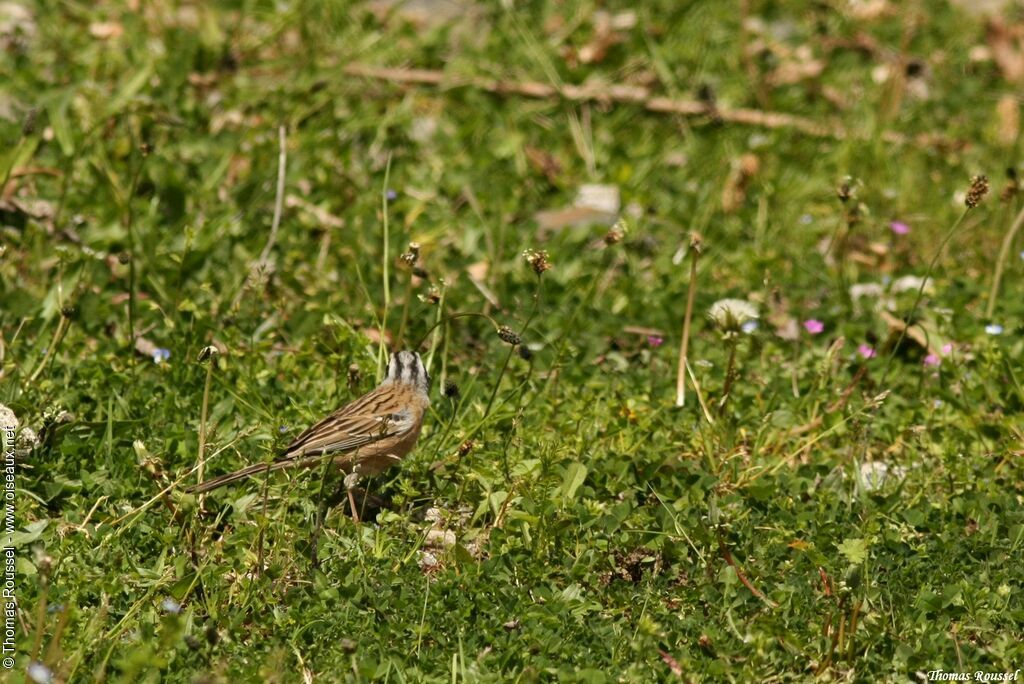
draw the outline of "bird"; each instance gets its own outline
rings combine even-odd
[[[390,356],[386,376],[379,386],[357,399],[341,407],[303,432],[271,462],[254,464],[233,472],[210,479],[185,489],[188,493],[201,494],[239,481],[256,474],[288,469],[305,469],[321,464],[328,456],[336,467],[346,474],[345,482],[354,521],[359,521],[350,487],[358,477],[378,474],[401,461],[414,448],[420,434],[425,414],[430,404],[429,394],[431,379],[418,353],[407,351],[398,351]]]

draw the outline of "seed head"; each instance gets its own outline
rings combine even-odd
[[[498,335],[501,340],[513,346],[521,344],[521,337],[508,326],[501,326],[498,331]]]
[[[453,401],[458,401],[461,395],[460,387],[454,381],[448,380],[444,383],[443,391],[443,395]]]
[[[744,324],[758,319],[759,315],[757,308],[751,303],[745,300],[733,299],[724,299],[715,302],[709,310],[708,316],[726,337],[731,337],[743,332]]]
[[[29,109],[24,118],[22,124],[22,132],[23,136],[27,137],[31,135],[35,132],[38,115],[38,109],[34,108]]]
[[[517,353],[519,357],[525,361],[530,361],[533,357],[533,353],[531,349],[526,345],[520,345],[517,349]]]
[[[438,287],[434,285],[431,285],[425,297],[425,301],[433,305],[438,305],[441,300],[441,293]]]
[[[533,271],[539,276],[552,267],[547,251],[537,251],[530,249],[524,250],[524,258]]]
[[[408,250],[400,256],[400,259],[411,268],[415,267],[418,262],[420,254],[420,245],[416,242],[410,242],[408,246]]]
[[[126,251],[123,251],[118,254],[117,258],[119,263],[123,265],[128,264],[131,259],[130,253]]]
[[[68,305],[61,308],[61,315],[65,318],[69,319],[74,318],[77,313],[77,307],[72,305]]]
[[[604,243],[609,246],[619,243],[624,239],[626,232],[626,225],[624,221],[620,219],[611,227],[604,237]]]
[[[475,445],[474,441],[470,439],[463,442],[458,449],[458,453],[460,457],[464,457],[472,451]]]
[[[689,235],[689,248],[695,252],[698,255],[702,253],[704,249],[703,238],[699,232],[691,231]]]
[[[39,547],[33,547],[33,561],[36,567],[41,574],[48,578],[53,566],[53,558],[47,553]]]
[[[965,204],[968,208],[972,209],[978,206],[989,190],[989,182],[986,175],[977,175],[972,177],[968,191],[965,200]]]
[[[836,193],[839,200],[845,204],[854,196],[855,191],[852,177],[848,176],[836,187]]]
[[[201,362],[208,360],[214,357],[220,353],[217,347],[213,345],[208,345],[201,350],[198,356],[198,361]]]

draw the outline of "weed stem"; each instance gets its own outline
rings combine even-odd
[[[890,351],[878,385],[883,386],[890,370],[892,362],[898,350],[905,338],[915,316],[932,273],[946,247],[972,208],[968,207],[960,215],[947,232],[934,254],[922,279],[913,304],[905,320],[905,324],[902,328],[899,338]]]
[[[677,387],[676,406],[681,407],[685,405],[685,384],[688,349],[693,309],[695,300],[697,277],[697,268],[700,251],[699,239],[691,238],[691,265],[687,301],[684,318],[677,373]]]
[[[1023,206],[1015,218],[1013,223],[1004,237],[997,260],[985,313],[986,319],[990,320],[993,315],[1004,269],[1011,248],[1017,234],[1024,222],[1024,208]]]

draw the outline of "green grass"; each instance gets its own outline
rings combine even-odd
[[[1001,141],[996,102],[1015,91],[993,62],[970,56],[985,40],[985,23],[938,2],[893,3],[898,12],[864,20],[837,10],[846,3],[750,2],[772,50],[746,61],[734,2],[646,3],[601,61],[585,65],[572,57],[595,36],[593,2],[481,4],[449,24],[417,30],[399,15],[373,15],[364,3],[242,1],[212,5],[35,2],[32,24],[0,42],[0,177],[13,180],[1,209],[0,401],[19,418],[17,497],[18,647],[12,681],[23,681],[30,661],[42,661],[59,681],[588,681],[654,681],[682,670],[684,680],[906,680],[921,671],[1006,671],[1024,667],[1024,473],[1022,467],[1024,264],[1013,245],[991,321],[984,314],[1000,244],[1023,201],[999,201],[1005,168],[1019,169],[1020,144]],[[213,475],[268,458],[308,424],[376,384],[383,360],[380,328],[396,347],[433,348],[434,403],[416,452],[368,487],[389,501],[376,517],[356,526],[341,506],[328,515],[315,570],[308,549],[321,483],[317,471],[255,479],[208,495],[202,510],[179,486],[194,482],[207,378],[206,473]],[[553,83],[651,83],[654,93],[689,99],[710,88],[719,106],[763,108],[842,123],[851,134],[840,140],[643,111],[642,107],[489,94],[472,87],[413,87],[344,75],[349,62],[446,70],[451,75]],[[581,183],[618,185],[628,228],[622,243],[604,246],[605,225],[537,231],[536,211],[570,205]],[[685,407],[674,407],[676,359],[687,292],[689,231],[704,236],[689,357],[714,423],[707,420],[691,384]],[[737,337],[736,382],[720,410],[730,346],[704,315],[715,300],[747,298],[762,312],[757,331]],[[899,346],[874,298],[851,300],[847,286],[924,275],[936,254],[932,288],[892,295],[891,316],[920,322]],[[802,45],[826,65],[818,78],[758,89],[768,71]],[[288,132],[284,211],[267,263],[256,264],[269,239],[277,192],[279,125]],[[760,163],[736,209],[724,211],[721,196],[740,157],[750,151]],[[970,176],[990,176],[994,189],[936,252],[961,213]],[[904,58],[924,65],[922,81],[901,89],[872,75]],[[941,136],[966,146],[900,145],[883,141],[883,130]],[[496,335],[495,325],[511,326],[534,354],[526,361]],[[547,250],[554,267],[538,278],[523,260],[524,249]],[[161,364],[134,349],[133,332],[170,354]],[[411,240],[421,244],[420,279],[399,259]],[[872,462],[897,473],[874,488],[859,475]],[[938,366],[925,365],[920,330],[935,349],[954,345]],[[828,46],[863,35],[878,42],[877,53]],[[844,206],[835,189],[849,175],[857,194]],[[459,384],[457,401],[442,396],[441,377]],[[490,315],[454,318],[427,336],[437,319],[462,312]],[[484,265],[488,299],[469,277]],[[123,34],[102,39],[104,21],[120,23]],[[222,350],[211,362],[197,359],[209,344]],[[819,336],[803,329],[807,318],[824,322]],[[911,225],[907,236],[889,230],[893,220]],[[797,339],[775,334],[792,321]]]

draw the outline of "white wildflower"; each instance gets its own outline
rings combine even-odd
[[[901,480],[906,476],[906,468],[899,466],[891,466],[882,462],[867,462],[860,465],[859,473],[862,485],[866,491],[870,492],[881,488],[888,479]]]
[[[41,662],[31,662],[27,669],[27,675],[29,679],[37,684],[50,684],[53,680],[53,674],[51,669]]]
[[[16,430],[19,425],[19,421],[14,411],[5,405],[0,404],[0,428],[8,428]]]
[[[849,291],[851,299],[855,302],[864,297],[879,298],[883,296],[884,292],[883,286],[879,283],[860,283],[850,286]]]
[[[907,291],[917,292],[922,290],[922,285],[925,294],[929,294],[933,292],[933,283],[931,278],[924,279],[917,276],[907,275],[897,279],[892,283],[891,290],[894,294]]]
[[[713,303],[708,312],[708,316],[719,329],[726,333],[735,333],[741,331],[747,322],[760,318],[756,306],[746,300],[734,299],[723,299]]]

